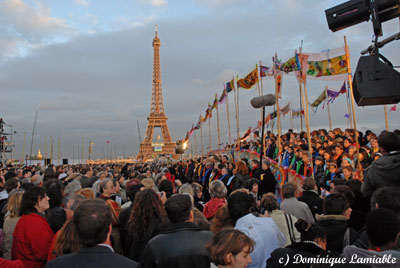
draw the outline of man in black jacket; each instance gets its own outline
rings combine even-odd
[[[316,214],[322,214],[323,208],[323,201],[318,195],[318,189],[316,185],[316,183],[314,179],[310,177],[307,177],[304,181],[302,186],[303,190],[302,196],[297,199],[300,201],[306,203],[309,207],[315,219]]]
[[[74,253],[61,256],[49,262],[46,266],[48,268],[75,268],[73,267],[97,268],[116,267],[121,268],[125,267],[133,268],[137,267],[137,263],[127,258],[117,254],[112,250],[110,239],[112,227],[112,218],[111,213],[103,200],[97,199],[88,200],[82,201],[76,210],[73,217],[73,222],[76,228],[76,231],[80,241],[83,246],[80,250]]]
[[[196,226],[193,222],[192,202],[189,196],[185,194],[178,194],[169,198],[165,204],[167,215],[171,223],[167,226],[166,230],[149,241],[143,253],[143,258],[140,267],[144,268],[153,267],[196,268],[210,268],[210,259],[205,246],[212,237],[213,233],[204,230]]]

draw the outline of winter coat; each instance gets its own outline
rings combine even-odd
[[[367,214],[371,211],[369,200],[368,198],[363,196],[359,193],[358,192],[355,196],[354,200],[350,205],[350,206],[352,210],[350,218],[348,224],[353,228],[357,231],[358,231],[364,227]]]
[[[213,218],[218,209],[226,204],[226,202],[225,198],[211,198],[211,200],[205,204],[203,211],[204,216],[209,220]]]
[[[4,235],[3,255],[3,258],[6,259],[11,260],[11,252],[13,237],[13,233],[15,229],[16,225],[20,218],[21,217],[15,217],[11,218],[10,216],[6,216],[4,223],[3,229]]]
[[[244,175],[240,173],[236,174],[231,183],[230,187],[232,187],[231,190],[233,191],[240,188],[243,188],[244,186],[245,181],[249,179],[250,178],[248,174]],[[233,182],[233,186],[232,184]]]
[[[128,257],[135,261],[140,262],[142,258],[143,251],[149,240],[156,236],[157,235],[162,231],[165,226],[158,218],[154,217],[147,227],[145,233],[140,235],[136,233],[132,234],[129,233],[129,231],[127,232],[128,236],[127,238],[128,244],[129,249],[127,258]]]
[[[320,187],[324,188],[325,180],[325,173],[324,166],[322,165],[320,166],[314,166],[314,176],[316,183],[319,189]]]
[[[375,191],[379,188],[384,187],[394,187],[400,190],[400,155],[400,151],[395,151],[397,152],[387,154],[381,157],[375,161],[369,166],[364,170],[364,180],[361,189],[362,194],[368,197],[372,196]]]
[[[273,219],[275,223],[278,227],[283,235],[285,236],[286,242],[284,246],[287,246],[291,244],[293,239],[296,242],[300,242],[300,238],[301,234],[296,230],[295,223],[299,220],[295,217],[280,210],[277,209],[269,213],[269,216]],[[287,216],[284,215],[286,214]]]
[[[269,192],[274,193],[275,193],[276,185],[276,180],[269,167],[267,170],[263,170],[263,172],[260,177],[260,182],[259,187],[258,194],[261,198],[263,195],[264,194]]]
[[[251,170],[249,174],[249,177],[252,178],[260,179],[261,172],[259,167],[257,166]]]
[[[285,248],[279,248],[272,252],[271,257],[267,261],[267,268],[276,268],[287,267],[289,268],[294,267],[307,268],[311,267],[312,263],[308,262],[302,263],[294,263],[296,260],[295,255],[300,256],[304,258],[315,258],[328,257],[328,254],[331,258],[336,256],[331,252],[323,250],[319,245],[313,242],[306,241],[297,243],[290,245]],[[282,263],[279,261],[281,260],[285,261]]]
[[[142,268],[155,268],[159,267],[172,268],[210,268],[210,258],[205,246],[213,236],[212,232],[203,230],[190,222],[180,222],[178,223],[172,223],[160,234],[149,241],[143,253],[143,257],[140,266]]]
[[[31,213],[21,217],[16,226],[13,235],[12,253],[11,254],[13,260],[18,259],[22,261],[25,267],[34,268],[44,267],[46,263],[49,250],[53,237],[53,233],[45,217],[38,213]]]
[[[357,237],[357,232],[346,223],[346,217],[343,215],[317,215],[316,219],[319,226],[323,228],[327,236],[327,249],[338,253],[342,253],[343,249],[345,235],[347,228],[349,228],[350,234],[350,244],[352,244],[356,241]]]
[[[311,211],[314,217],[315,217],[316,214],[322,214],[323,208],[323,200],[319,197],[317,192],[315,191],[303,191],[303,192],[302,196],[298,198],[298,200],[307,204]]]
[[[280,205],[280,209],[291,215],[295,216],[297,219],[301,219],[309,223],[310,223],[314,224],[315,222],[313,214],[312,214],[310,209],[306,203],[298,201],[295,197],[291,197],[293,198],[288,198],[283,200],[283,201]]]

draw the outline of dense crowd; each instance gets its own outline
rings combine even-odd
[[[330,267],[334,264],[346,267],[394,267],[399,264],[400,208],[400,133],[384,131],[378,135],[370,131],[358,134],[358,144],[352,129],[327,131],[322,129],[312,133],[310,147],[306,134],[290,131],[278,138],[269,131],[265,138],[266,157],[260,162],[255,158],[234,159],[228,154],[209,155],[192,159],[176,161],[160,159],[144,164],[75,165],[3,167],[0,174],[0,267],[244,267]],[[301,184],[290,181],[279,185],[271,171],[271,159],[305,177]],[[234,148],[260,152],[260,138],[256,132],[248,141],[242,141]]]

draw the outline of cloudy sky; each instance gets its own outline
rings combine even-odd
[[[94,142],[94,157],[103,157],[104,152],[115,147],[118,155],[137,155],[139,147],[138,122],[142,139],[147,125],[147,117],[150,111],[154,26],[158,24],[158,34],[161,40],[161,63],[164,103],[171,135],[174,140],[182,139],[217,93],[222,93],[224,83],[234,75],[244,76],[260,61],[269,66],[275,52],[284,60],[292,56],[303,40],[303,51],[316,52],[343,46],[343,35],[347,36],[350,49],[352,70],[355,70],[361,50],[370,45],[372,37],[372,24],[366,22],[332,34],[327,25],[324,10],[338,4],[339,1],[283,0],[114,0],[0,0],[0,67],[1,117],[16,130],[14,157],[21,157],[25,131],[27,136],[25,155],[29,153],[35,111],[39,111],[32,152],[44,151],[45,135],[54,137],[54,155],[57,155],[57,138],[61,141],[61,158],[71,158],[73,149],[76,155],[81,149],[83,138],[86,155],[89,139]],[[378,132],[385,127],[383,106],[356,108],[358,126],[361,130],[372,129]],[[240,128],[243,133],[249,126],[255,126],[261,114],[250,107],[249,100],[258,94],[256,90],[246,91],[240,91]],[[284,76],[282,105],[290,101],[298,108],[299,87],[294,76]],[[344,115],[347,110],[345,98],[341,95],[331,107],[333,126],[348,127],[348,122]],[[339,89],[343,81],[321,81],[309,80],[307,87],[310,102],[316,98],[327,84],[332,89]],[[393,42],[380,50],[395,65],[400,65],[399,42]],[[312,128],[328,128],[327,110],[320,109],[310,119]],[[399,19],[383,23],[384,38],[399,31]],[[222,141],[227,141],[228,134],[225,105],[220,111],[220,122]],[[390,129],[400,128],[400,111],[389,113]],[[264,93],[273,93],[273,80],[264,79],[263,83]],[[234,122],[233,99],[230,95],[232,134],[235,130]],[[208,144],[208,123],[204,128],[203,144]],[[290,119],[284,118],[282,125],[283,130],[290,128]],[[211,123],[212,133],[217,129],[215,112]],[[218,137],[214,134],[212,138],[214,147]],[[200,136],[197,132],[197,143],[200,148]],[[300,127],[299,122],[294,121],[295,129]]]

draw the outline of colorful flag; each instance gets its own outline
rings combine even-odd
[[[390,113],[392,111],[396,111],[397,106],[395,105],[390,108]]]
[[[309,105],[312,107],[318,107],[326,98],[326,90],[323,90],[323,91],[315,101],[311,104]]]
[[[303,53],[308,56],[307,63],[307,76],[317,78],[322,78],[326,79],[332,76],[335,76],[330,79],[341,79],[348,73],[347,60],[346,53],[344,47],[339,48],[326,50],[320,53]],[[302,66],[302,71],[304,63],[300,61]]]
[[[290,101],[287,105],[281,108],[280,109],[280,114],[284,116],[285,115],[290,112],[291,108],[290,110]]]
[[[280,65],[280,70],[285,71],[283,72],[287,73],[295,71],[300,71],[300,67],[301,68],[299,60],[297,54],[291,58],[284,63]]]
[[[234,79],[230,80],[232,81],[226,83],[226,89],[227,93],[228,93],[235,89],[234,84]]]
[[[304,110],[300,111],[300,109],[293,109],[292,112],[292,118],[298,118],[302,116],[303,114],[304,116]]]
[[[260,65],[260,77],[273,76],[273,70],[269,67],[264,66]]]
[[[238,87],[241,87],[245,89],[251,89],[258,81],[258,72],[256,67],[252,72],[250,72],[247,76],[243,78],[238,80],[237,83]]]
[[[223,104],[225,101],[227,97],[227,93],[225,88],[223,91],[223,92],[220,97],[218,101],[218,104]]]
[[[246,139],[250,136],[251,132],[251,127],[249,127],[249,128],[240,139],[241,141]]]
[[[338,92],[331,90],[327,89],[327,92],[328,102],[333,103],[334,100],[341,94],[345,94],[347,92],[346,88],[346,84],[345,81],[342,87]]]
[[[300,67],[300,71],[296,71],[295,73],[298,81],[300,84],[303,80],[304,84],[306,81],[307,72],[308,68],[308,58],[309,56],[305,54],[297,54],[301,68]]]
[[[211,107],[211,110],[215,109],[216,107],[217,109],[218,103],[218,96],[216,92],[215,97],[215,98]]]
[[[281,98],[282,96],[281,92],[282,86],[282,77],[283,79],[282,72],[280,71],[276,71],[275,74],[276,72],[275,81],[276,85],[278,94],[278,97]]]
[[[349,114],[346,113],[344,116],[345,118],[349,119],[350,115],[349,117]]]

